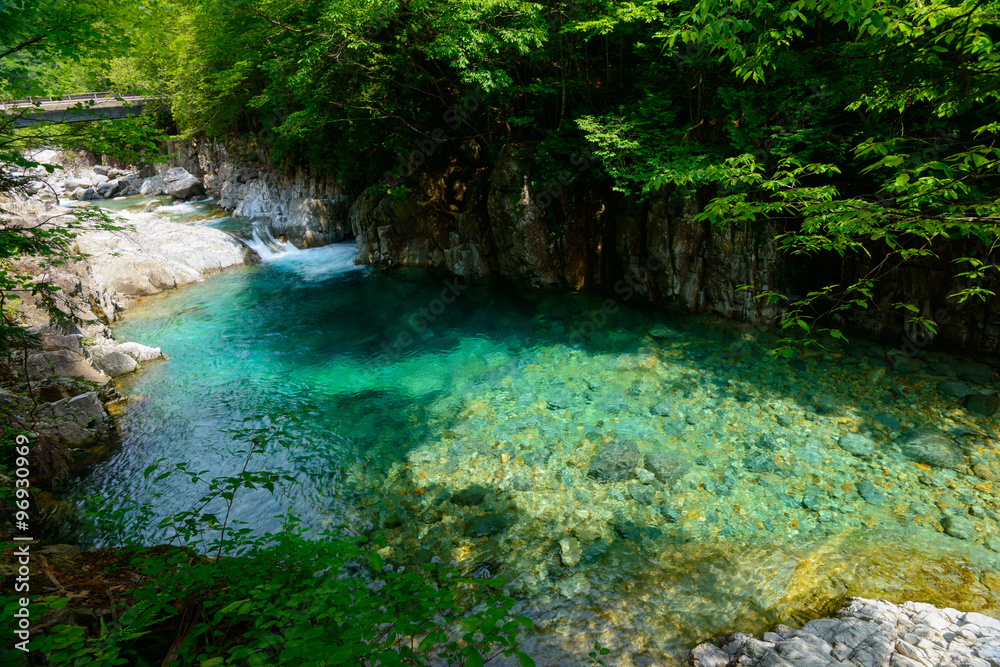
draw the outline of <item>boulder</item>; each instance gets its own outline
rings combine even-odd
[[[144,179],[139,188],[138,194],[145,195],[157,195],[164,194],[164,182],[163,175],[157,175]]]
[[[955,442],[944,434],[926,429],[912,428],[902,432],[897,443],[905,456],[917,462],[943,468],[953,468],[961,464],[964,460],[964,456]]]
[[[99,186],[111,180],[105,175],[100,174],[96,174],[91,180],[93,186]]]
[[[106,384],[111,380],[108,376],[95,369],[87,359],[80,353],[70,349],[62,349],[58,350],[38,352],[29,356],[27,362],[27,374],[32,381],[62,377],[76,377],[102,385]]]
[[[72,177],[67,177],[64,181],[64,186],[66,190],[71,192],[79,188],[85,189],[92,186],[91,180],[86,178]]]
[[[37,420],[37,430],[42,434],[53,438],[70,447],[77,447],[91,444],[99,438],[109,433],[110,421],[96,392],[88,392],[80,395],[41,405],[36,408],[34,415]]]
[[[103,165],[95,165],[92,170],[96,174],[104,176],[109,176],[110,167]]]
[[[287,215],[273,217],[269,223],[269,230],[275,238],[285,238],[298,248],[309,248],[342,241],[350,236],[351,228],[348,217],[351,201],[341,195],[328,199],[295,198],[287,201]]]
[[[163,192],[177,199],[185,200],[197,196],[203,196],[205,192],[201,181],[181,167],[172,167],[165,172],[162,176]]]
[[[127,342],[116,345],[117,351],[126,354],[134,359],[138,362],[144,362],[153,361],[164,357],[159,347],[154,348],[134,342]]]
[[[117,193],[119,186],[118,181],[109,181],[100,185],[96,189],[97,194],[102,198],[107,199],[112,198]]]
[[[95,368],[111,377],[118,377],[135,371],[138,367],[138,363],[132,357],[117,351],[112,351],[92,358],[92,363]]]

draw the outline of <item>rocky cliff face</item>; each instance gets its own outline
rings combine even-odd
[[[200,179],[209,195],[217,197],[221,207],[231,211],[236,216],[250,218],[267,218],[271,234],[276,238],[288,241],[301,248],[320,246],[349,239],[352,233],[348,218],[349,200],[341,183],[333,179],[318,177],[300,169],[291,174],[281,173],[272,168],[266,158],[249,148],[231,149],[213,141],[204,140],[170,141],[167,147],[170,156],[165,163],[156,166],[162,172],[173,166],[182,167]]]
[[[872,261],[813,258],[795,262],[781,256],[773,239],[780,231],[773,225],[712,227],[692,220],[700,205],[695,198],[664,190],[639,199],[621,196],[578,177],[587,164],[576,165],[565,186],[537,188],[520,146],[506,145],[490,163],[468,150],[449,167],[410,176],[405,194],[390,194],[386,184],[373,185],[352,201],[341,183],[303,173],[279,174],[269,167],[263,154],[236,160],[220,145],[203,141],[172,144],[171,162],[203,178],[207,190],[237,215],[268,218],[272,234],[304,247],[357,238],[357,262],[371,265],[427,267],[470,278],[499,277],[535,287],[558,286],[604,288],[618,302],[636,297],[675,308],[760,323],[773,322],[783,309],[736,288],[745,284],[795,295],[832,282],[852,284],[875,267]],[[935,260],[897,268],[872,297],[876,307],[846,315],[842,327],[899,340],[900,347],[919,349],[935,341],[987,351],[1000,350],[1000,300],[957,302],[948,296],[968,286],[953,280],[954,264]],[[936,334],[892,306],[901,301],[918,305],[922,316],[938,323]],[[977,256],[976,248],[949,248],[949,256]]]
[[[772,318],[776,311],[734,289],[741,283],[773,286],[777,253],[772,240],[775,230],[714,229],[693,221],[696,202],[664,192],[642,202],[578,189],[555,198],[549,193],[536,191],[526,162],[519,155],[516,145],[503,148],[493,166],[464,175],[458,171],[416,176],[417,187],[401,198],[390,196],[377,186],[366,191],[351,208],[350,219],[358,244],[358,262],[389,266],[429,266],[468,277],[497,276],[533,286],[601,287],[612,291],[619,300],[637,296],[680,308],[754,321]]]

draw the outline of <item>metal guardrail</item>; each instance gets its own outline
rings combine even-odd
[[[122,95],[109,91],[93,92],[72,94],[59,96],[37,97],[32,97],[6,102],[0,102],[0,106],[8,108],[27,107],[37,104],[68,102],[91,100],[97,101],[106,100],[113,100],[120,97],[126,101],[140,99],[150,99],[146,96],[140,95]]]

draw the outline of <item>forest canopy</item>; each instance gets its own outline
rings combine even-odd
[[[585,144],[598,159],[586,178],[634,196],[668,186],[710,195],[700,219],[717,224],[742,224],[766,219],[790,225],[779,241],[790,253],[869,252],[874,241],[904,260],[931,252],[943,239],[969,238],[986,258],[997,241],[1000,60],[996,50],[1000,3],[986,0],[798,1],[726,0],[531,2],[512,0],[191,0],[114,3],[52,0],[16,12],[0,43],[5,96],[45,87],[60,94],[84,87],[151,94],[169,101],[177,134],[249,138],[266,148],[279,166],[301,165],[365,186],[379,181],[417,143],[444,131],[452,148],[473,141],[489,156],[511,141],[529,147],[540,183]],[[869,286],[863,282],[844,289],[861,303]],[[459,151],[442,150],[434,159],[449,160]],[[974,277],[977,259],[962,269]]]

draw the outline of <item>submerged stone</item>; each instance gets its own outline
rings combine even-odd
[[[868,503],[874,505],[883,505],[886,501],[885,495],[879,490],[868,480],[862,480],[855,485],[860,496]]]
[[[479,505],[485,498],[487,491],[485,487],[477,484],[469,487],[454,494],[450,499],[453,504],[461,506]]]
[[[646,486],[640,483],[630,483],[628,486],[629,495],[637,502],[644,505],[650,505],[654,501],[655,495],[655,491],[652,487]]]
[[[1000,398],[994,395],[972,394],[965,399],[964,405],[967,410],[986,416],[991,416],[996,413],[1000,405]]]
[[[663,532],[659,529],[653,526],[642,526],[632,521],[627,521],[614,524],[614,530],[621,538],[640,543],[647,540],[655,540],[663,537]]]
[[[839,446],[846,451],[857,456],[871,456],[875,451],[875,443],[868,437],[855,433],[848,433],[841,436],[838,442]]]
[[[744,466],[748,470],[756,472],[773,472],[777,467],[774,461],[768,456],[758,451],[753,451],[743,460]]]
[[[978,384],[985,384],[992,381],[994,377],[993,369],[988,365],[983,363],[956,359],[953,359],[948,362],[950,366],[961,379]]]
[[[668,401],[662,401],[655,404],[648,409],[650,413],[656,416],[669,416],[673,409],[673,405]]]
[[[606,483],[627,480],[631,478],[632,469],[638,464],[639,450],[633,441],[615,441],[602,446],[592,460],[588,472],[588,476],[600,482]]]
[[[582,549],[579,540],[570,536],[565,536],[558,542],[561,550],[560,555],[562,564],[567,567],[575,567],[580,561],[582,557]]]
[[[589,581],[582,572],[578,572],[568,579],[563,582],[559,587],[559,591],[562,596],[571,599],[587,595],[591,589],[591,585]]]
[[[919,428],[910,428],[901,433],[898,443],[903,454],[912,460],[934,466],[945,468],[952,468],[962,464],[964,456],[952,439],[938,432]]]
[[[691,468],[690,464],[682,455],[672,452],[650,452],[645,455],[644,468],[652,473],[657,480],[668,486],[672,486],[684,476]]]
[[[875,416],[875,421],[881,424],[887,428],[894,431],[901,429],[901,422],[893,415],[887,413],[883,413]]]
[[[960,539],[969,539],[973,537],[975,533],[975,528],[973,524],[969,519],[956,515],[944,517],[941,523],[947,535]]]
[[[474,518],[467,522],[464,532],[466,536],[473,537],[487,537],[502,533],[508,529],[515,521],[514,515],[509,514],[489,514]]]
[[[964,398],[975,392],[969,385],[964,382],[952,380],[939,382],[938,388],[940,392],[946,395],[957,398]]]

